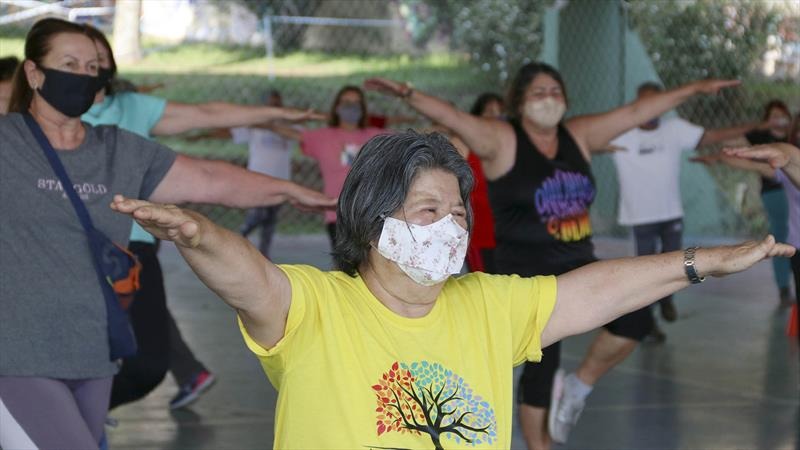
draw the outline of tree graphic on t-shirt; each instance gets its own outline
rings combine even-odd
[[[436,449],[442,449],[441,438],[446,437],[455,441],[473,446],[483,443],[492,445],[496,439],[496,427],[495,414],[489,403],[474,393],[471,387],[457,374],[438,363],[420,361],[409,364],[395,362],[387,372],[383,373],[378,383],[372,386],[377,398],[377,435],[391,432],[421,434],[425,433],[429,435]]]

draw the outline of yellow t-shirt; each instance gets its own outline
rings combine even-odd
[[[361,277],[351,277],[341,272],[324,272],[309,266],[281,265],[291,282],[292,296],[284,338],[268,351],[253,341],[239,322],[247,346],[257,355],[270,381],[278,391],[274,447],[281,449],[372,449],[383,448],[406,449],[507,448],[511,447],[513,367],[527,360],[541,360],[540,335],[555,305],[556,277],[525,278],[474,273],[448,280],[429,315],[414,319],[397,315],[383,305],[367,288]]]

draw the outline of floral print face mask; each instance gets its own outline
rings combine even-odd
[[[458,274],[463,266],[469,239],[468,232],[455,221],[451,213],[436,222],[424,226],[412,224],[389,217],[386,217],[377,249],[382,256],[394,262],[416,283],[426,286],[430,286],[443,282],[452,274]]]

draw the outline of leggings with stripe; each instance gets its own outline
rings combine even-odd
[[[108,409],[112,377],[92,379],[66,380],[37,377],[0,377],[0,449],[97,449],[101,437]]]

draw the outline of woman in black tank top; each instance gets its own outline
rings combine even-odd
[[[592,152],[604,150],[613,138],[674,108],[697,93],[713,94],[725,87],[736,85],[737,81],[711,80],[698,81],[636,101],[605,113],[574,117],[562,122],[566,107],[566,89],[558,71],[545,63],[530,63],[520,68],[509,90],[508,107],[509,122],[477,117],[457,109],[450,103],[412,88],[410,84],[378,78],[367,80],[365,87],[403,98],[411,107],[432,120],[454,131],[480,159],[489,187],[490,201],[495,218],[496,262],[499,273],[524,276],[543,275],[559,275],[595,260],[591,238],[592,233],[589,211],[596,192],[589,161]],[[552,437],[545,431],[554,376],[559,364],[559,343],[544,349],[541,364],[527,363],[520,382],[519,415],[528,448],[549,449]],[[612,353],[627,355],[636,344],[636,340],[616,349],[620,340],[604,330],[595,344]],[[565,441],[566,434],[556,429],[552,440]]]
[[[493,213],[496,217],[497,251],[500,273],[527,276],[564,273],[594,260],[591,238],[592,230],[589,214],[589,208],[595,197],[595,186],[590,166],[569,132],[564,126],[559,125],[557,132],[558,151],[552,159],[544,156],[531,141],[517,119],[510,121],[516,136],[517,148],[516,157],[512,169],[500,177],[489,182],[489,194]]]

